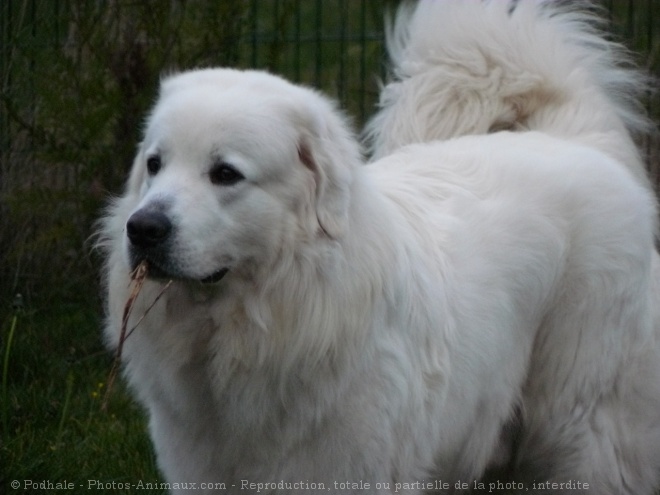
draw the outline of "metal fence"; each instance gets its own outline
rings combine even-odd
[[[0,8],[0,66],[2,74],[2,97],[4,104],[24,97],[20,104],[23,108],[31,102],[26,92],[35,85],[31,78],[41,77],[42,65],[49,62],[42,55],[52,49],[80,49],[93,38],[94,33],[86,33],[91,39],[76,38],[76,29],[92,28],[111,35],[107,40],[109,45],[117,41],[114,58],[125,56],[126,64],[140,62],[131,56],[149,57],[162,50],[162,60],[143,70],[164,70],[202,65],[229,65],[270,69],[295,81],[313,85],[336,97],[360,125],[372,113],[377,95],[377,78],[382,74],[384,63],[382,14],[397,4],[397,0],[225,0],[221,2],[180,0],[135,2],[130,0],[4,0]],[[660,7],[658,0],[599,0],[610,13],[613,31],[628,43],[650,70],[660,73]],[[10,143],[17,114],[4,111],[0,130],[4,149]],[[149,91],[152,74],[141,81],[131,81],[139,91]],[[207,39],[207,46],[176,39],[177,35]],[[649,99],[649,111],[660,114],[658,101]],[[154,22],[159,22],[169,34],[157,32]],[[106,55],[111,56],[112,48],[108,45]],[[199,29],[189,26],[199,21]]]
[[[37,50],[48,48],[76,48],[73,44],[86,40],[75,40],[76,23],[87,23],[80,16],[89,15],[100,30],[112,28],[101,20],[105,16],[125,26],[115,26],[117,39],[109,38],[108,42],[118,41],[117,50],[125,49],[126,36],[135,35],[133,41],[149,51],[164,51],[161,70],[186,65],[229,65],[270,69],[298,82],[304,82],[324,90],[337,98],[361,124],[372,111],[377,94],[377,79],[383,72],[383,13],[396,7],[398,0],[224,0],[220,2],[180,0],[146,0],[140,3],[129,0],[4,0],[0,6],[0,62],[3,100],[12,99],[17,85],[30,87],[31,81],[15,73],[17,66],[29,64],[34,78],[38,77],[43,59],[38,60]],[[612,31],[626,41],[650,70],[660,73],[660,3],[656,0],[598,0],[610,13]],[[218,42],[216,50],[210,45],[195,53],[193,43],[186,46],[186,40],[173,41],[177,35],[195,36]],[[161,45],[163,33],[155,33],[150,21],[162,21],[163,28],[171,30],[166,45]],[[1,130],[4,144],[12,130],[4,114]],[[186,24],[200,21],[199,30],[186,30]],[[654,100],[651,110],[657,112]],[[174,55],[173,43],[178,44]],[[141,90],[148,91],[146,84]]]

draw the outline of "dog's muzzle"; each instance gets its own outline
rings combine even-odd
[[[217,283],[226,275],[229,269],[225,267],[215,270],[210,275],[203,277],[193,277],[185,273],[171,254],[175,229],[169,217],[160,208],[146,207],[134,212],[126,223],[126,234],[130,244],[130,260],[133,269],[145,259],[149,265],[148,276],[152,278],[165,279],[172,278],[196,280],[205,284]]]

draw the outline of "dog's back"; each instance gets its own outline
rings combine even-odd
[[[651,128],[638,100],[648,88],[648,78],[634,68],[625,49],[605,37],[597,10],[585,2],[470,0],[422,1],[416,6],[404,5],[390,26],[387,40],[391,64],[391,79],[382,90],[379,110],[364,133],[374,161],[408,145],[507,131],[519,133],[535,131],[595,149],[614,159],[646,189],[651,191],[642,156],[633,139]],[[621,306],[605,317],[602,305],[611,286],[599,286],[568,287],[555,303],[556,313],[546,319],[539,331],[517,422],[522,421],[521,429],[507,439],[493,461],[503,462],[518,482],[528,476],[554,480],[563,475],[581,475],[592,480],[591,488],[604,493],[653,493],[660,471],[660,404],[656,396],[660,393],[660,315],[654,315],[655,336],[648,334],[649,325],[640,320],[642,334],[632,339],[633,328],[622,317],[618,327],[609,325],[624,312]],[[620,375],[602,379],[616,382],[615,393],[597,399],[587,385],[590,368],[615,357],[624,361],[606,368]],[[593,356],[607,331],[622,353]],[[650,290],[640,292],[641,308],[649,298],[652,306],[660,307],[660,289],[656,280]],[[565,415],[567,387],[587,387],[577,393],[573,413]],[[660,256],[651,252],[653,269],[639,276],[655,280],[660,273]],[[544,493],[579,493],[572,487],[537,486]],[[583,332],[600,311],[604,323],[597,332]],[[586,282],[574,270],[571,284]],[[583,427],[590,416],[593,428]],[[592,292],[591,303],[583,291]]]

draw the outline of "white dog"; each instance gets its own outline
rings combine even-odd
[[[151,434],[168,487],[175,492],[190,489],[235,493],[400,493],[488,491],[651,495],[660,475],[660,352],[658,346],[658,259],[653,246],[656,205],[629,132],[644,122],[624,95],[634,90],[640,78],[618,67],[620,50],[589,28],[591,18],[536,1],[433,0],[400,12],[389,39],[396,80],[384,89],[382,110],[368,128],[377,161],[364,165],[357,142],[335,105],[319,94],[262,72],[213,69],[188,72],[164,79],[124,194],[112,206],[101,230],[107,255],[108,318],[105,333],[112,347],[118,345],[122,313],[130,292],[129,273],[144,259],[151,274],[135,303],[129,328],[147,314],[124,344],[125,375],[149,414]],[[168,279],[175,281],[147,313]],[[480,477],[497,472],[492,486]]]

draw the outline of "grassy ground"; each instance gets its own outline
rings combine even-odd
[[[106,411],[100,409],[112,360],[100,341],[99,316],[97,311],[74,306],[60,306],[56,310],[33,312],[28,309],[11,312],[2,319],[0,403],[1,430],[0,453],[0,493],[54,493],[55,486],[46,484],[39,486],[30,483],[74,483],[75,488],[67,493],[79,493],[98,486],[113,487],[105,493],[126,493],[130,491],[117,489],[119,483],[159,483],[158,476],[142,413],[129,398],[120,379],[116,383]],[[139,493],[163,493],[157,489],[146,489]],[[12,482],[18,481],[18,489],[13,489]]]

